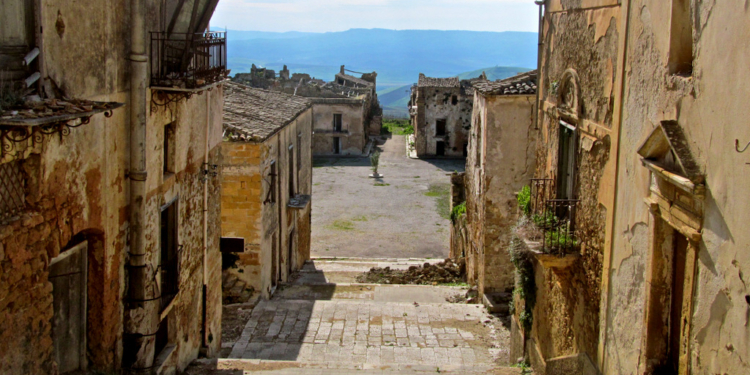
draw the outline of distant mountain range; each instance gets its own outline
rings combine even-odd
[[[528,32],[484,32],[460,31],[360,29],[353,29],[343,32],[316,33],[294,32],[279,33],[252,31],[228,31],[228,62],[232,73],[249,72],[252,64],[278,70],[286,64],[292,73],[301,72],[327,81],[332,80],[342,64],[356,72],[378,72],[377,81],[381,103],[384,107],[405,108],[410,85],[417,80],[420,73],[435,77],[447,77],[458,76],[463,79],[476,77],[484,70],[491,79],[504,78],[520,72],[532,69],[536,66],[537,34]]]

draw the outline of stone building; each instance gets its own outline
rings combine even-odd
[[[219,204],[220,180],[213,177],[211,165],[219,161],[223,92],[221,85],[227,74],[224,33],[203,33],[217,1],[208,1],[181,11],[176,1],[90,2],[9,0],[0,13],[0,65],[3,100],[0,110],[0,298],[0,371],[5,374],[54,374],[77,370],[174,372],[183,369],[201,352],[210,356],[218,355],[221,341],[220,230]],[[168,48],[179,54],[162,55]]]
[[[363,73],[360,78],[348,74],[345,66],[341,66],[340,72],[336,74],[333,81],[325,83],[306,74],[295,73],[290,77],[286,65],[277,78],[274,71],[253,66],[253,70],[249,74],[245,73],[237,74],[232,80],[258,88],[264,88],[297,96],[307,97],[313,99],[313,125],[314,131],[313,154],[317,156],[358,156],[363,154],[371,136],[379,136],[382,125],[382,113],[377,96],[376,89],[377,72]]]
[[[473,97],[472,81],[460,81],[458,77],[446,78],[433,78],[420,74],[418,83],[412,89],[409,105],[411,124],[415,130],[414,137],[414,146],[417,157],[451,156],[456,157],[466,157],[468,152],[468,136],[471,124]],[[482,81],[487,79],[483,76],[476,81]]]
[[[465,177],[453,185],[454,190],[463,189],[466,203],[466,217],[455,218],[451,233],[451,257],[455,259],[465,258],[469,284],[477,285],[480,299],[486,293],[511,291],[514,284],[514,269],[507,251],[511,237],[511,228],[518,218],[515,206],[516,194],[533,176],[536,158],[536,135],[533,118],[537,75],[535,70],[495,82],[480,82],[475,84],[472,124],[469,140]]]
[[[527,355],[538,374],[583,374],[736,374],[748,372],[747,312],[750,307],[750,294],[742,271],[750,266],[746,210],[750,187],[742,169],[749,166],[743,147],[750,139],[750,128],[741,124],[750,114],[741,94],[750,92],[749,80],[726,78],[750,57],[747,40],[750,23],[746,8],[729,3],[676,0],[585,1],[571,2],[548,0],[543,5],[541,69],[539,87],[539,126],[536,180],[531,181],[530,212],[539,233],[524,228],[514,249],[519,263],[520,286],[512,321],[511,358]]]
[[[278,92],[254,88],[230,82],[226,86],[224,116],[224,141],[222,145],[222,195],[221,199],[222,251],[239,253],[238,268],[229,270],[237,277],[260,292],[264,298],[269,298],[278,283],[288,281],[291,273],[300,269],[310,256],[312,172],[312,135],[313,107],[309,99]]]

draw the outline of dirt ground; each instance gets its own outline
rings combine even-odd
[[[380,179],[368,178],[372,174],[369,158],[315,158],[313,172],[312,257],[365,257],[380,258],[393,257],[446,258],[449,252],[449,205],[450,173],[464,170],[465,159],[448,159],[418,160],[405,157],[405,136],[394,135],[378,148],[382,151],[379,171],[384,177]]]

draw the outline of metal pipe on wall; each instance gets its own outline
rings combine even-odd
[[[539,130],[539,113],[541,108],[540,104],[541,94],[541,65],[542,55],[544,43],[543,40],[543,8],[545,4],[545,0],[535,0],[535,4],[539,6],[538,29],[538,45],[537,68],[537,79],[536,102],[534,116],[534,122],[535,130]]]
[[[128,279],[128,292],[124,320],[124,331],[127,347],[123,348],[123,366],[135,369],[143,369],[153,366],[155,333],[158,326],[159,300],[152,296],[147,296],[147,289],[149,285],[149,272],[155,272],[147,263],[145,227],[146,217],[145,205],[147,176],[146,161],[146,147],[147,103],[146,92],[148,85],[147,79],[148,57],[146,53],[144,0],[131,0],[131,11],[130,94],[130,166],[128,174],[130,181],[130,217]]]

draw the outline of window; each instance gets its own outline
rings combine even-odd
[[[268,176],[268,181],[267,179],[269,185],[266,197],[266,203],[276,203],[277,175],[277,169],[276,162],[272,161],[270,166],[270,170]]]
[[[160,273],[161,310],[165,309],[178,293],[179,289],[179,256],[178,233],[178,220],[177,203],[176,200],[163,208],[161,212],[160,229],[161,234],[160,259],[160,263],[159,267]]]
[[[453,95],[452,98],[451,103],[452,101],[452,105],[457,105],[458,103],[458,97],[455,95]]]
[[[693,42],[690,0],[672,0],[672,12],[669,59],[668,66],[670,74],[683,75],[688,76],[692,74],[693,62]]]
[[[333,117],[333,127],[334,131],[339,132],[343,131],[342,130],[342,114],[334,114]]]
[[[175,171],[175,134],[174,123],[170,123],[164,127],[163,148],[163,172],[165,176],[172,175]]]
[[[295,185],[295,181],[294,175],[295,177],[294,158],[294,149],[293,145],[290,145],[288,151],[288,164],[287,168],[288,172],[289,198],[296,196]]]
[[[574,186],[576,170],[576,136],[575,127],[563,121],[560,121],[559,134],[558,154],[557,199],[573,199],[574,191]]]
[[[22,170],[21,165],[19,161],[8,162],[0,165],[0,222],[11,218],[17,215],[25,206],[25,179]]]
[[[446,133],[446,120],[444,119],[439,119],[437,120],[436,121],[436,136],[444,136]]]

